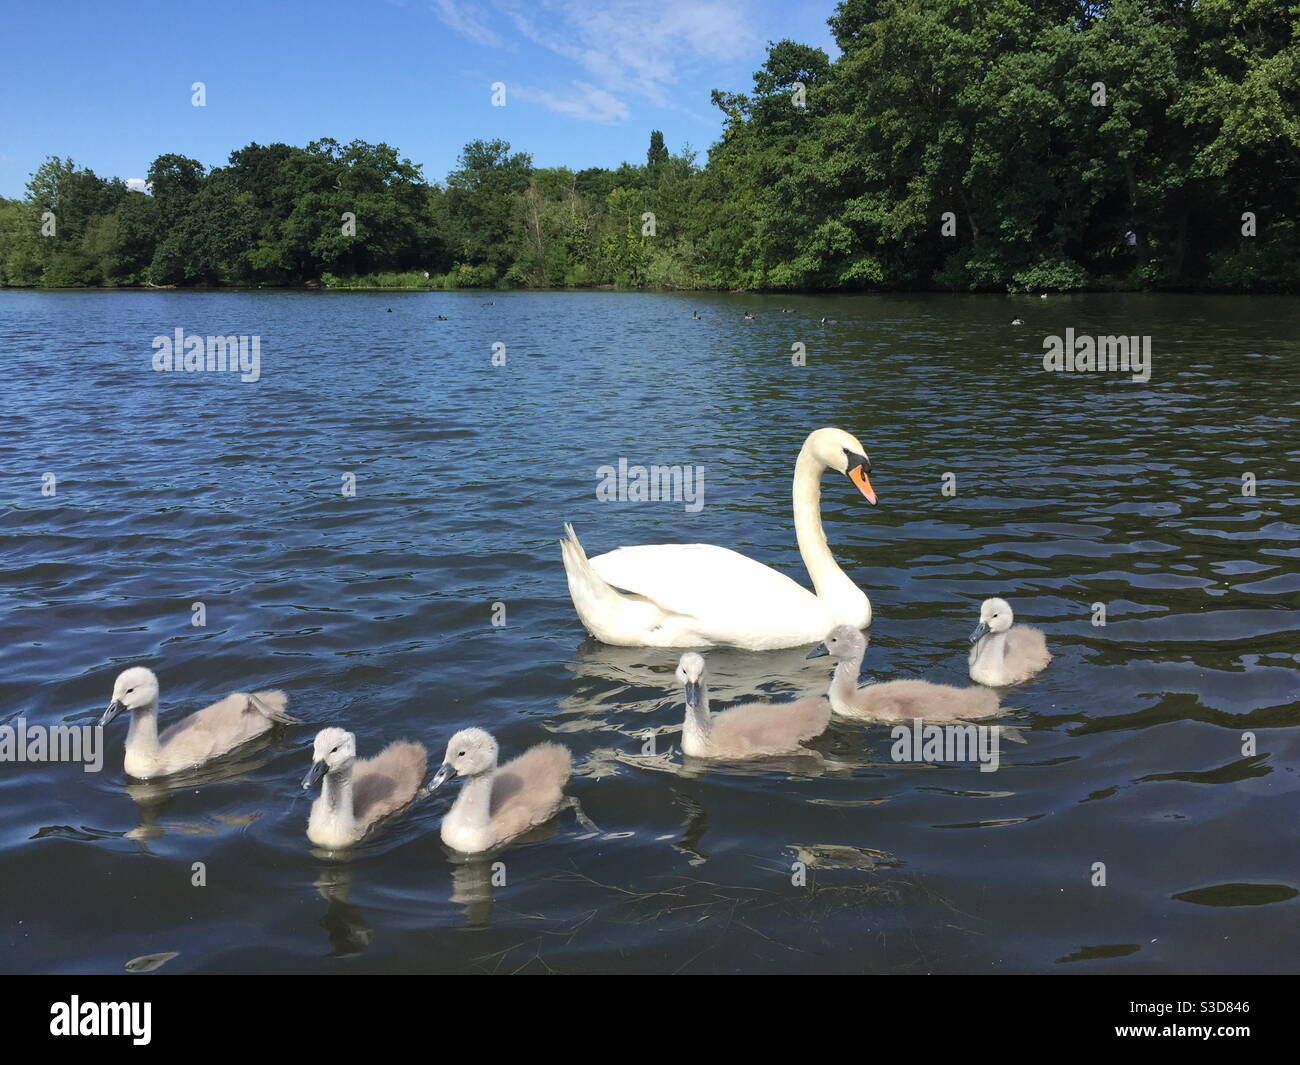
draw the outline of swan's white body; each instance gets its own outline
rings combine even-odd
[[[752,650],[787,648],[820,640],[831,627],[843,624],[862,629],[871,623],[870,599],[840,569],[829,548],[820,519],[820,476],[827,467],[848,473],[870,501],[875,502],[864,473],[850,464],[854,457],[866,457],[855,437],[829,427],[809,435],[796,462],[793,489],[795,531],[800,552],[816,591],[810,591],[785,575],[734,550],[705,544],[626,546],[589,559],[569,525],[561,546],[571,597],[582,622],[599,641],[620,646],[687,647],[730,645]]]

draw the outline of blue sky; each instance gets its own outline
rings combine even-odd
[[[721,132],[718,114],[708,101],[711,88],[748,92],[769,41],[788,37],[835,52],[826,22],[835,0],[378,0],[195,4],[77,0],[61,4],[12,5],[5,15],[6,45],[0,71],[0,196],[21,196],[29,174],[48,155],[69,156],[105,177],[142,178],[157,155],[175,151],[214,167],[248,142],[304,144],[320,137],[388,142],[423,167],[428,180],[443,180],[467,140],[499,137],[532,154],[536,165],[613,166],[625,160],[643,162],[650,129],[660,128],[674,153],[687,143],[702,154]],[[491,84],[505,82],[507,106],[491,107]],[[205,82],[206,107],[191,106],[191,84]]]

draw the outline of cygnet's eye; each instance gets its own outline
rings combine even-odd
[[[331,750],[330,754],[337,753],[339,749],[337,745],[336,747]]]
[[[465,751],[460,751],[457,756],[458,757],[464,757],[466,753]]]
[[[126,694],[132,694],[135,690],[136,689],[132,688],[127,690]]]

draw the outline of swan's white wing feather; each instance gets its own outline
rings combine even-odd
[[[592,566],[608,584],[651,601],[666,612],[704,620],[723,614],[738,618],[748,618],[752,627],[756,612],[760,616],[810,613],[817,620],[825,616],[825,609],[813,593],[776,570],[732,550],[708,544],[625,546],[589,559]]]

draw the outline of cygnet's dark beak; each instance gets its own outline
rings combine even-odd
[[[440,766],[431,779],[429,787],[431,791],[439,787],[454,775],[455,771],[452,765],[445,763]]]
[[[989,625],[985,622],[981,621],[971,634],[969,639],[972,644],[976,643],[990,632]]]
[[[811,649],[805,656],[806,659],[811,659],[829,655],[829,650],[824,642]]]
[[[327,766],[323,760],[314,762],[303,779],[302,784],[303,789],[309,789],[315,786],[318,781],[326,774]]]
[[[127,709],[124,703],[115,699],[109,705],[103,713],[99,721],[101,727],[108,724],[121,713]]]
[[[697,680],[695,681],[687,681],[685,685],[685,697],[687,706],[692,708],[697,707],[701,704],[702,699],[701,682]]]

